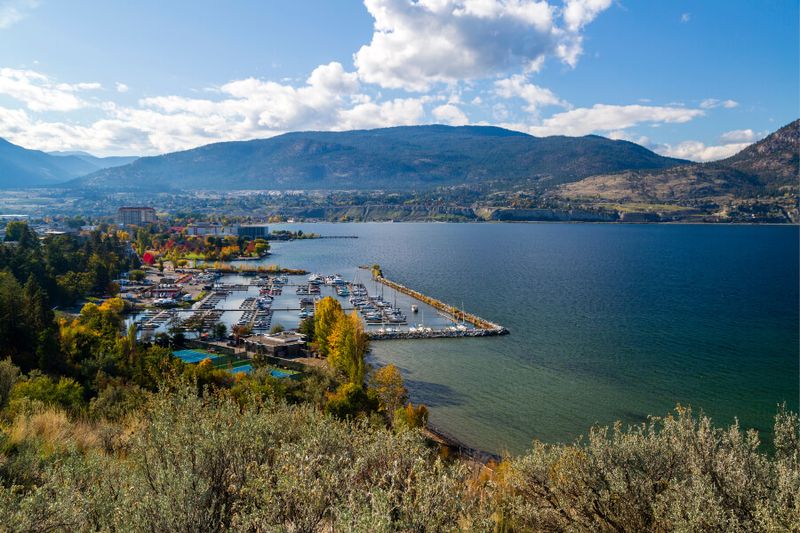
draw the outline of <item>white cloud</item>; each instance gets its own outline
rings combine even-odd
[[[30,11],[38,6],[38,0],[5,0],[0,2],[0,29],[7,28],[15,24],[27,16]]]
[[[615,105],[597,104],[589,108],[577,108],[556,114],[542,121],[537,125],[528,126],[524,129],[532,134],[540,136],[555,135],[567,135],[576,136],[622,130],[644,123],[654,124],[667,123],[685,123],[704,114],[702,110],[679,107],[632,105]]]
[[[584,26],[592,21],[603,11],[607,9],[611,4],[611,0],[567,0],[564,9],[563,16],[567,29],[573,32],[581,30]]]
[[[748,142],[723,144],[724,145],[707,145],[699,141],[690,141],[684,141],[676,145],[665,144],[654,147],[654,151],[662,155],[684,159],[699,162],[707,162],[727,158],[737,153],[751,144]]]
[[[338,123],[334,129],[340,130],[359,129],[365,129],[392,126],[420,124],[424,117],[424,103],[428,100],[424,98],[399,98],[382,103],[368,102],[361,103],[351,108],[340,110],[337,114]]]
[[[509,118],[510,114],[509,110],[508,110],[507,106],[501,103],[498,103],[493,106],[492,111],[492,115],[495,120],[499,122],[504,122]]]
[[[720,137],[721,141],[726,143],[745,142],[753,142],[766,136],[755,132],[751,129],[741,129],[739,130],[733,130],[723,133]]]
[[[112,102],[96,102],[92,107],[104,113],[104,117],[88,125],[79,125],[63,121],[45,121],[29,114],[23,109],[0,108],[0,136],[27,147],[48,150],[79,149],[101,154],[114,153],[152,154],[185,149],[212,142],[270,137],[287,131],[317,129],[322,130],[337,130],[414,124],[426,121],[425,106],[434,99],[427,96],[376,101],[361,91],[355,72],[346,72],[338,62],[317,67],[300,87],[250,78],[228,82],[210,94],[219,98],[191,98],[174,95],[143,98],[133,107],[120,106]],[[67,111],[85,104],[74,96],[73,91],[97,88],[95,84],[74,84],[57,89],[43,74],[26,72],[25,77],[30,82],[25,87],[47,84],[54,88],[48,90],[65,92],[59,96],[76,98],[63,103],[60,110]],[[29,110],[42,111],[40,93],[25,94]],[[13,78],[0,75],[0,80]]]
[[[563,21],[567,27],[561,28],[556,16],[559,10],[543,0],[366,0],[365,5],[374,19],[374,32],[370,43],[361,47],[353,57],[360,79],[383,87],[413,91],[426,91],[434,84],[484,78],[520,69],[530,72],[539,71],[546,56],[553,55],[574,66],[582,50],[579,30],[610,5],[610,0],[568,0],[563,12]]]
[[[517,97],[522,99],[526,102],[525,111],[532,114],[536,114],[540,108],[548,106],[554,106],[569,107],[568,103],[560,99],[548,89],[527,82],[526,78],[521,75],[515,75],[509,78],[498,80],[495,83],[495,93],[504,98],[512,98]]]
[[[734,100],[729,99],[724,101],[717,99],[713,98],[709,98],[704,100],[700,102],[700,107],[704,109],[711,109],[719,107],[729,108],[728,109],[737,107],[739,104]]]
[[[76,92],[100,89],[101,85],[97,83],[77,83],[73,84],[61,83],[55,83],[48,77],[35,71],[6,68],[0,68],[0,94],[5,94],[23,103],[29,109],[33,111],[71,111],[89,105],[77,96]]]
[[[129,91],[129,87],[125,84],[118,81],[115,85],[116,91],[120,93],[125,93]]]
[[[459,108],[455,105],[449,103],[437,107],[433,109],[432,113],[437,122],[450,125],[458,126],[468,124],[469,120],[466,114]]]
[[[691,19],[691,14],[687,12],[681,15],[680,20],[683,23],[688,23]]]

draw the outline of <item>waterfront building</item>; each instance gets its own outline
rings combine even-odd
[[[238,227],[238,235],[246,237],[253,239],[259,238],[266,239],[269,233],[267,224],[245,224]]]
[[[247,351],[252,352],[257,355],[263,355],[285,358],[299,357],[304,355],[304,350],[306,346],[306,341],[304,335],[292,332],[287,331],[268,335],[256,335],[248,337],[244,340],[245,347]]]
[[[199,223],[195,224],[190,224],[186,226],[186,234],[192,236],[232,236],[237,235],[237,226],[226,226],[214,223]]]
[[[151,207],[120,207],[117,212],[116,219],[116,223],[121,226],[140,226],[157,222],[157,218],[155,210]]]

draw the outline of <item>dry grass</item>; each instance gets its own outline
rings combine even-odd
[[[22,414],[16,416],[8,432],[9,444],[20,445],[26,442],[37,442],[41,450],[47,455],[73,449],[85,452],[92,450],[108,453],[125,449],[136,430],[139,421],[132,420],[122,426],[104,421],[95,423],[83,420],[71,421],[65,411],[50,407],[38,410],[32,413]]]

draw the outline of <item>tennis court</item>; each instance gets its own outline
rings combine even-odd
[[[186,363],[198,363],[205,359],[209,358],[213,360],[218,357],[218,355],[203,351],[185,349],[172,352],[174,356],[179,358]]]

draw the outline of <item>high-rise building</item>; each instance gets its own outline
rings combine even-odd
[[[123,226],[140,226],[157,222],[156,211],[151,207],[120,207],[117,212],[116,219],[116,224]]]

